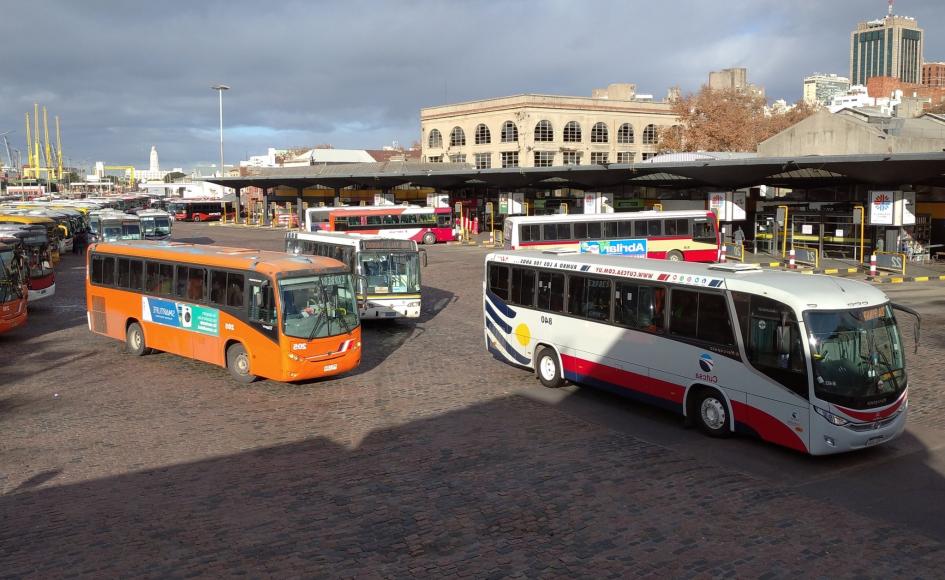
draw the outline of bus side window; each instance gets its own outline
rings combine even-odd
[[[211,280],[210,301],[215,304],[220,305],[225,305],[226,303],[225,298],[227,273],[222,271],[214,270],[211,273]]]
[[[118,279],[117,283],[118,287],[127,289],[129,288],[130,278],[130,266],[128,258],[118,258]]]
[[[595,240],[601,239],[601,222],[587,222],[587,231],[588,239]],[[575,223],[575,228],[577,225]]]
[[[699,294],[696,292],[678,289],[673,289],[671,295],[671,303],[670,332],[675,335],[695,339],[697,335],[698,298]]]
[[[574,239],[572,236],[571,229],[572,223],[558,223],[557,226],[557,240],[569,240]]]
[[[727,304],[724,295],[674,289],[671,296],[671,312],[670,331],[674,335],[727,346],[734,346],[734,339]]]
[[[243,274],[228,273],[227,276],[226,302],[227,306],[238,308],[243,307],[244,284],[245,282]]]
[[[271,285],[267,283],[257,282],[251,282],[250,288],[251,298],[249,306],[249,318],[264,324],[271,325],[276,323],[276,314],[274,304],[274,293]]]
[[[690,233],[689,226],[690,223],[688,219],[675,219],[676,225],[676,234],[682,236],[689,236]]]
[[[611,292],[609,280],[592,278],[583,276],[571,275],[568,281],[568,312],[574,315],[598,321],[607,321],[610,317],[610,310]]]
[[[579,240],[584,240],[588,239],[588,224],[585,222],[576,222],[573,227],[573,233],[574,239]]]
[[[498,264],[489,264],[488,287],[496,296],[505,301],[509,299],[509,266]]]
[[[800,331],[793,310],[782,303],[763,297],[740,292],[732,292],[738,322],[748,359],[751,365],[761,372],[802,397],[809,398],[807,371]],[[788,324],[790,337],[790,347],[787,355],[778,352],[776,336],[783,317]]]
[[[633,232],[634,237],[638,237],[642,238],[647,236],[647,222],[643,220],[639,220],[633,222],[634,231]]]
[[[662,220],[647,220],[647,236],[662,236]]]
[[[556,224],[551,224],[543,224],[543,240],[558,240]]]
[[[537,303],[538,308],[554,312],[564,312],[564,275],[559,273],[545,272],[539,272],[538,280]]]
[[[529,241],[533,241],[531,235],[531,226],[525,225],[520,225],[520,241],[524,242]]]
[[[114,257],[109,256],[104,258],[102,274],[102,284],[111,286],[115,285],[115,263],[116,261]]]
[[[170,296],[172,293],[174,277],[174,267],[170,264],[159,264],[159,293],[165,295]]]
[[[613,239],[618,237],[618,222],[614,221],[608,221],[603,223],[603,239]]]
[[[93,255],[91,261],[91,282],[94,284],[101,284],[103,277],[103,257],[99,255]]]
[[[511,295],[510,303],[528,307],[534,306],[535,300],[535,289],[536,275],[535,271],[527,268],[513,267],[512,272]]]
[[[677,220],[671,219],[666,219],[665,222],[665,234],[668,236],[673,236],[677,235],[677,228],[676,226]]]
[[[139,260],[131,260],[129,267],[129,289],[139,291],[143,290],[143,262]]]

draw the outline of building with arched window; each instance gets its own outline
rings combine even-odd
[[[465,160],[480,168],[560,166],[640,162],[656,155],[658,129],[678,124],[669,101],[655,101],[651,95],[637,95],[634,84],[614,84],[604,89],[595,89],[590,97],[578,97],[526,94],[425,108],[421,110],[421,157],[423,161]],[[467,140],[466,133],[476,137]]]

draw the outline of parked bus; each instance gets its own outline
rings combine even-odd
[[[564,249],[590,253],[623,255],[680,261],[716,262],[720,254],[720,240],[715,216],[712,212],[698,210],[694,211],[649,211],[603,214],[561,214],[542,216],[514,216],[506,218],[504,224],[505,249]]]
[[[7,332],[25,323],[27,319],[28,288],[27,283],[27,266],[23,251],[23,246],[20,239],[11,235],[0,233],[0,334]]]
[[[47,235],[47,229],[42,225],[5,224],[0,226],[0,235],[17,237],[20,241],[28,269],[27,275],[28,301],[32,302],[55,295],[55,274],[52,263],[50,246]]]
[[[142,235],[144,239],[164,240],[170,238],[172,229],[172,221],[169,213],[161,210],[150,209],[141,211],[137,214],[140,221]]]
[[[140,218],[135,215],[109,210],[94,212],[90,215],[90,228],[97,241],[142,240]]]
[[[173,215],[176,220],[201,222],[202,221],[219,221],[223,213],[224,203],[219,200],[194,199],[190,200],[176,200],[167,204],[169,214]],[[235,215],[235,210],[227,208],[227,219],[232,219]]]
[[[347,265],[356,277],[356,288],[361,319],[380,318],[419,318],[421,310],[420,252],[413,240],[388,239],[377,236],[357,236],[340,233],[325,232],[319,233],[287,232],[285,242],[286,253],[324,256],[336,259]]]
[[[884,293],[867,283],[829,276],[803,276],[795,272],[767,271],[751,265],[705,265],[594,255],[502,251],[487,255],[484,288],[484,328],[486,347],[501,361],[534,370],[544,386],[558,387],[566,380],[615,392],[679,412],[709,435],[722,437],[736,431],[756,434],[764,440],[812,454],[829,454],[878,445],[902,433],[906,422],[908,381],[903,347],[894,312],[895,308],[919,317],[914,311],[891,303]]]
[[[453,240],[457,237],[453,227],[451,210],[447,208],[396,206],[390,206],[383,209],[361,210],[337,209],[329,214],[329,230],[358,234],[381,235],[386,238],[407,239],[429,245]]]
[[[46,242],[48,246],[48,256],[53,265],[58,264],[60,260],[60,241],[61,232],[55,220],[47,217],[37,216],[29,216],[19,211],[9,210],[11,211],[0,210],[0,224],[24,225],[22,226],[37,225],[42,226],[46,231]]]
[[[89,328],[93,332],[126,341],[129,353],[139,356],[156,349],[226,367],[238,381],[251,382],[258,376],[281,381],[296,381],[329,376],[349,371],[359,364],[361,353],[361,334],[351,274],[343,264],[330,258],[291,256],[278,252],[154,241],[128,241],[94,244],[89,248],[86,289]]]
[[[419,208],[423,206],[402,204],[396,206],[386,205],[364,206],[326,206],[310,207],[305,210],[305,231],[311,232],[326,231],[331,231],[330,216],[332,212],[341,211],[357,211],[380,210],[388,210],[394,207],[401,208]]]

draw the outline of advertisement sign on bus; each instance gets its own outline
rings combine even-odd
[[[580,252],[584,253],[606,255],[616,255],[643,258],[647,258],[647,242],[646,238],[636,239],[600,240],[582,241],[580,244]]]

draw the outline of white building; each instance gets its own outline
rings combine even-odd
[[[866,87],[860,85],[853,85],[846,94],[837,96],[833,98],[828,106],[828,110],[833,114],[844,109],[852,108],[869,107],[874,108],[885,115],[893,115],[896,106],[900,104],[902,99],[902,91],[898,90],[893,93],[892,97],[869,97]]]
[[[847,77],[839,76],[835,74],[826,74],[816,73],[805,78],[803,82],[803,98],[804,102],[810,105],[820,104],[825,106],[830,104],[834,97],[845,95],[850,89],[850,81]]]

